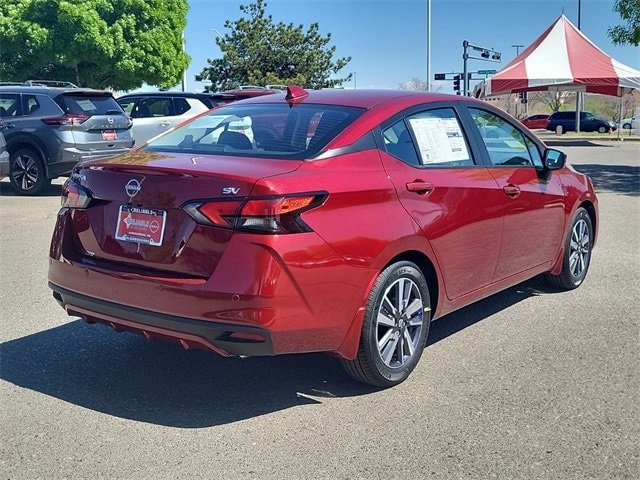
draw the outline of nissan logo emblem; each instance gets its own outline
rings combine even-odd
[[[113,117],[107,117],[107,121],[109,124],[113,124],[115,120],[114,119]]]
[[[134,197],[141,189],[141,184],[138,180],[134,179],[131,179],[125,186],[125,190],[128,196],[130,197]]]

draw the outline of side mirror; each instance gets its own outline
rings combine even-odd
[[[560,169],[564,167],[566,162],[566,155],[562,152],[558,150],[552,149],[546,149],[544,153],[544,165],[547,170],[556,170]]]

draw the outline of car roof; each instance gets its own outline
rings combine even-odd
[[[330,105],[370,109],[379,105],[396,101],[401,103],[412,104],[459,101],[463,100],[470,101],[478,101],[473,98],[447,94],[405,90],[377,89],[324,89],[320,90],[305,90],[309,94],[293,101],[297,103],[316,103]],[[277,103],[286,101],[284,93],[256,97],[242,101],[242,103]]]
[[[96,94],[106,94],[113,95],[108,90],[103,90],[84,88],[57,87],[37,86],[30,86],[22,85],[10,86],[2,85],[0,88],[0,92],[21,93],[32,93],[43,94],[51,96],[54,96],[58,94],[72,93],[77,94],[87,93]]]

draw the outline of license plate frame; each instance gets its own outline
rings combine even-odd
[[[166,225],[167,212],[165,210],[135,206],[128,204],[122,204],[119,208],[115,234],[116,239],[122,241],[153,246],[161,246],[164,238],[164,233]]]

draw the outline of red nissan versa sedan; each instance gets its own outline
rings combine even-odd
[[[389,387],[405,380],[421,358],[431,320],[544,272],[556,287],[572,290],[584,281],[596,235],[598,203],[590,179],[565,164],[565,154],[547,147],[515,119],[488,104],[465,97],[404,91],[324,90],[311,92],[292,85],[286,93],[265,96],[221,106],[129,153],[78,165],[65,185],[50,251],[49,283],[55,298],[70,315],[143,334],[148,338],[178,341],[184,348],[204,347],[222,355],[258,356],[305,352],[331,352],[339,357],[349,375],[362,382]]]

